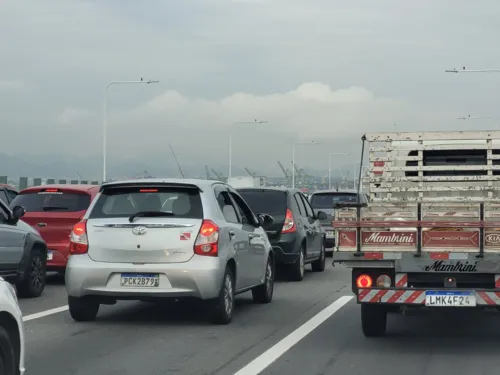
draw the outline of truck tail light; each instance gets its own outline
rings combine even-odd
[[[364,274],[361,274],[356,280],[356,284],[357,288],[369,288],[372,286],[373,282],[372,278],[368,275]]]

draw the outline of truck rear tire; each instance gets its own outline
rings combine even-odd
[[[361,304],[361,316],[362,328],[363,334],[367,337],[377,337],[382,336],[385,334],[387,326],[387,311],[382,305],[370,304]]]

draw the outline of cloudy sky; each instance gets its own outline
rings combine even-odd
[[[135,159],[173,162],[168,145],[172,143],[182,164],[227,165],[229,130],[233,131],[233,163],[265,173],[277,173],[276,160],[290,164],[293,142],[315,140],[322,145],[297,147],[297,165],[326,169],[329,152],[348,152],[348,156],[335,158],[335,165],[346,165],[358,158],[360,136],[367,131],[390,131],[395,127],[401,131],[440,129],[475,129],[496,127],[495,120],[461,121],[455,118],[466,115],[499,117],[500,74],[490,73],[447,74],[444,70],[465,65],[471,69],[499,68],[500,1],[482,0],[480,6],[464,0],[344,0],[0,0],[0,122],[2,153],[40,159],[53,155],[101,158],[104,86],[114,80],[155,79],[161,83],[150,85],[115,85],[108,90],[109,158],[114,161]],[[268,121],[262,125],[233,124],[255,119]]]

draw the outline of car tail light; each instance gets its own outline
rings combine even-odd
[[[391,278],[387,275],[381,275],[377,277],[376,282],[377,287],[382,287],[387,288],[391,287]]]
[[[70,234],[70,241],[69,254],[83,254],[87,253],[88,249],[87,226],[86,227],[87,221],[83,220],[73,226],[72,230]]]
[[[219,228],[215,223],[209,220],[203,220],[201,227],[196,239],[194,246],[194,253],[198,255],[209,256],[218,256],[218,250]]]
[[[358,288],[369,288],[371,287],[373,283],[372,279],[369,275],[363,274],[356,279],[356,284]]]
[[[286,213],[284,224],[282,229],[281,233],[289,233],[296,232],[296,226],[294,220],[293,215],[290,209],[287,208]]]

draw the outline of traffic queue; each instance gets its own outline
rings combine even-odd
[[[331,195],[343,192],[322,192],[322,196],[306,197],[299,189],[267,187],[241,187],[237,189],[221,181],[194,179],[138,179],[110,182],[99,185],[43,185],[26,188],[18,192],[9,186],[11,200],[0,199],[0,245],[3,268],[1,275],[9,286],[5,288],[18,316],[13,320],[22,326],[22,318],[16,298],[42,298],[48,274],[56,273],[64,277],[70,315],[76,321],[88,321],[96,319],[101,305],[114,304],[122,300],[150,301],[196,299],[203,304],[209,318],[215,324],[231,323],[237,294],[251,292],[255,303],[267,304],[273,301],[275,275],[278,270],[284,271],[290,281],[302,281],[305,276],[305,267],[310,264],[313,272],[325,271],[327,245],[332,246],[331,225],[327,201],[338,199]],[[0,325],[0,337],[5,329],[8,344],[13,345],[13,359],[5,358],[23,368],[23,345],[16,349],[15,342],[23,342],[23,337],[10,337],[8,333],[23,331]]]

